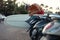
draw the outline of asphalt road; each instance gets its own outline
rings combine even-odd
[[[16,28],[13,27],[9,25],[5,25],[3,21],[1,24],[0,22],[0,40],[30,40],[28,33],[27,31],[26,33],[26,29]]]

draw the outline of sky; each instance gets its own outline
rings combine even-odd
[[[41,3],[45,5],[47,5],[54,8],[59,7],[60,7],[60,0],[18,0],[15,2],[19,4],[19,5],[23,3],[24,2],[28,4],[33,4],[34,3],[41,4]]]

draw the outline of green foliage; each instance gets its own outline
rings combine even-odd
[[[21,14],[27,14],[28,13],[26,9],[25,10],[25,5],[21,5],[20,7],[16,7],[16,13]]]
[[[3,1],[3,4],[1,5],[3,5],[0,11],[2,11],[0,13],[4,14],[5,16],[12,15],[15,7],[14,6],[14,2],[12,1]]]
[[[6,16],[16,14],[27,14],[27,10],[25,9],[25,5],[21,5],[19,8],[17,3],[16,5],[15,2],[16,1],[12,1],[6,0],[8,1],[3,1],[3,4],[2,5],[4,6],[0,7],[0,13],[4,14]]]
[[[20,9],[21,14],[27,14],[27,12],[25,8],[25,5],[22,5],[21,4]]]

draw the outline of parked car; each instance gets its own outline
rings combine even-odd
[[[3,22],[6,17],[4,15],[0,14],[0,23],[2,20]]]
[[[44,34],[42,38],[40,39],[43,40],[60,40],[60,15],[54,15],[53,18],[54,16],[53,20],[54,19],[53,21],[47,24],[44,28],[42,32]]]

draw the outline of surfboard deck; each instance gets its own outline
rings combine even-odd
[[[24,22],[30,18],[28,14],[23,15],[25,14],[20,14],[18,15],[11,15],[7,17],[4,21],[4,24],[10,25],[14,27],[26,28],[30,27],[30,25],[26,22]]]

